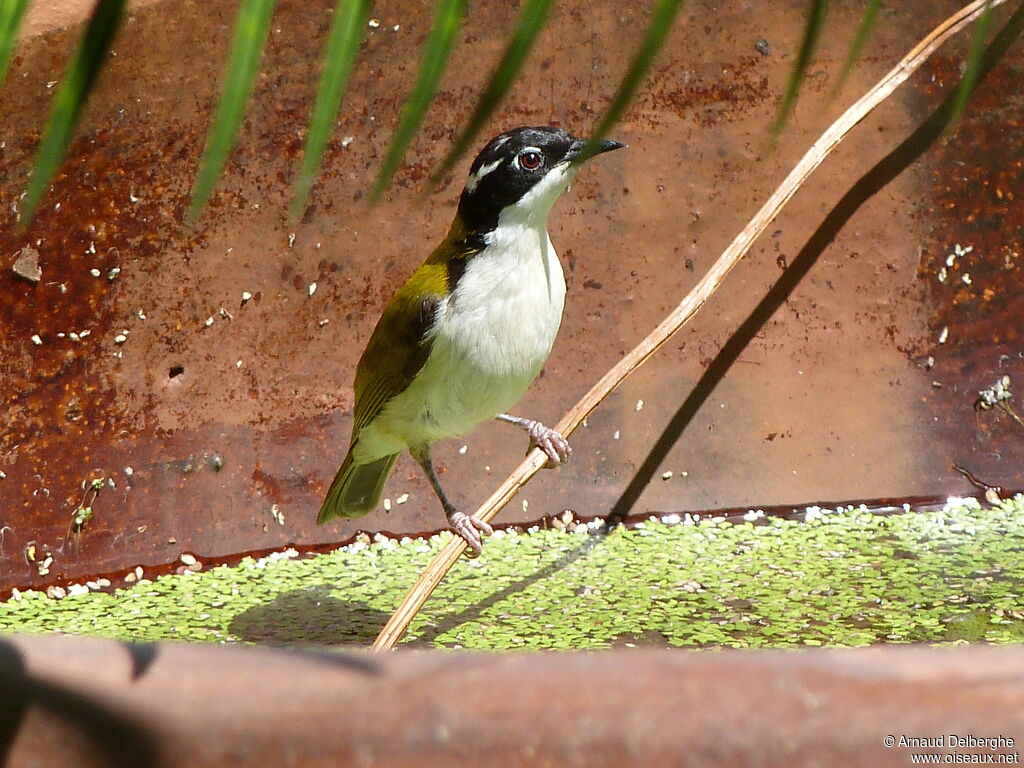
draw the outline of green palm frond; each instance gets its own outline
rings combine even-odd
[[[848,54],[832,93],[838,93],[842,88],[860,57],[867,42],[874,28],[883,0],[868,0],[856,31]]]
[[[301,166],[295,185],[295,192],[291,207],[291,218],[296,221],[305,208],[311,187],[322,161],[323,155],[342,102],[349,76],[359,48],[371,4],[370,0],[338,0],[329,36],[323,69],[311,118]]]
[[[425,46],[423,57],[415,84],[405,104],[391,143],[371,193],[371,199],[377,199],[388,185],[421,123],[426,111],[436,92],[453,46],[456,34],[466,10],[467,0],[439,0],[433,26]]]
[[[591,134],[586,145],[579,155],[577,162],[583,162],[596,151],[598,142],[605,137],[610,128],[619,120],[632,100],[637,89],[643,81],[658,52],[662,47],[681,5],[681,0],[657,0],[643,40],[640,46],[603,117]]]
[[[805,76],[822,31],[828,12],[829,0],[812,0],[802,41],[781,102],[778,114],[771,128],[773,141],[786,125],[796,101],[800,86]]]
[[[275,4],[274,0],[242,0],[240,7],[225,76],[225,84],[214,122],[210,130],[185,222],[189,227],[196,222],[224,168],[244,116],[246,106],[253,87]]]
[[[968,101],[980,79],[982,69],[981,65],[986,46],[986,40],[991,30],[994,19],[992,3],[987,1],[975,24],[970,53],[962,78],[955,93],[954,99],[951,106],[948,130],[957,123],[964,112]]]
[[[431,176],[431,185],[436,185],[466,151],[488,119],[511,87],[547,19],[552,0],[526,0],[521,11],[511,38],[500,61],[477,104],[476,109],[454,142],[443,162]]]
[[[125,0],[98,0],[87,23],[84,35],[56,95],[46,130],[37,152],[21,215],[21,226],[28,226],[57,168],[65,155],[85,102],[106,57],[124,14]]]
[[[36,157],[20,217],[21,226],[28,225],[68,148],[85,102],[108,53],[125,11],[126,0],[97,0],[82,37],[57,94]],[[190,224],[196,222],[226,164],[251,95],[275,4],[274,0],[241,0],[226,70],[222,95],[209,133],[185,221]],[[362,38],[372,0],[337,0],[319,85],[291,206],[292,217],[297,217],[304,208],[326,148]],[[469,0],[437,0],[434,20],[423,51],[419,69],[370,195],[375,199],[388,186],[437,91]],[[513,84],[549,16],[552,0],[525,0],[500,60],[487,82],[469,120],[459,129],[454,143],[430,181],[435,184],[467,150]],[[607,109],[592,132],[591,143],[602,138],[627,109],[665,41],[681,5],[681,0],[655,0],[646,34]],[[823,29],[829,0],[810,0],[808,18],[796,58],[771,131],[776,137],[788,121]],[[962,114],[981,73],[980,60],[995,17],[990,3],[976,24],[970,57],[950,116],[954,123]],[[29,0],[0,0],[0,84],[4,79]],[[868,0],[835,89],[842,86],[875,28],[882,0]]]
[[[6,0],[0,4],[0,86],[4,82],[19,28],[28,4],[28,0]]]

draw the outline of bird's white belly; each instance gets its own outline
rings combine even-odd
[[[506,246],[500,238],[469,262],[453,294],[442,304],[429,358],[408,389],[391,400],[379,418],[380,426],[409,446],[469,432],[473,426],[508,409],[518,401],[545,363],[559,329],[564,302],[565,286],[563,271],[545,230],[514,233]]]

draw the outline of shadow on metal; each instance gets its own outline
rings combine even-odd
[[[634,506],[698,411],[702,408],[717,386],[777,311],[790,297],[840,231],[863,205],[915,162],[940,139],[949,126],[957,96],[955,89],[930,116],[908,137],[853,184],[829,213],[779,279],[725,343],[661,433],[608,515],[609,524],[617,524],[634,511]],[[1013,14],[985,50],[981,58],[977,86],[981,83],[1020,35],[1024,25],[1024,4]]]

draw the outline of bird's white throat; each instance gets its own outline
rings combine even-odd
[[[575,177],[578,168],[566,162],[553,168],[516,202],[501,211],[495,231],[500,230],[503,225],[518,224],[525,224],[545,230],[548,216],[554,204]]]

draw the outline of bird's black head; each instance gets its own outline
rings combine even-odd
[[[525,217],[540,216],[543,221],[555,200],[568,186],[576,172],[585,142],[556,127],[519,127],[498,135],[487,144],[471,165],[468,179],[459,203],[459,213],[468,230],[478,233],[489,232],[496,227],[502,211],[509,209]],[[596,147],[596,154],[625,146],[619,142],[603,141]]]

